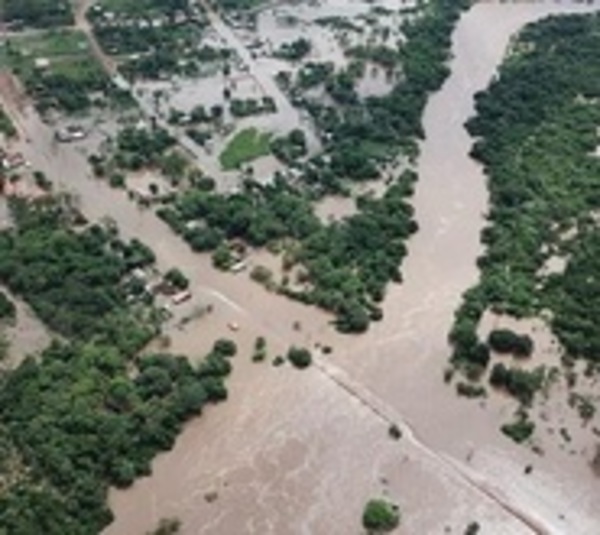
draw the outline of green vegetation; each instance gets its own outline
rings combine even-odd
[[[291,347],[287,353],[287,359],[291,364],[297,368],[302,369],[309,367],[312,363],[312,356],[310,351],[304,348]]]
[[[334,63],[328,63],[308,62],[303,64],[298,73],[297,85],[302,89],[308,89],[319,85],[325,82],[334,72]]]
[[[0,362],[2,362],[8,357],[8,353],[10,348],[10,343],[7,338],[5,334],[1,333],[0,334]],[[2,473],[2,468],[0,464],[0,473]],[[0,443],[0,452],[2,447]]]
[[[0,7],[2,14],[3,23],[7,23],[14,27],[18,28],[24,25],[35,27],[44,28],[69,25],[73,23],[73,16],[69,0],[2,0]]]
[[[346,51],[346,55],[365,61],[369,61],[378,64],[387,69],[392,69],[397,66],[401,59],[400,53],[398,51],[384,45],[374,46],[366,46],[360,45],[349,49]]]
[[[312,46],[310,40],[303,38],[298,38],[297,40],[287,43],[283,43],[278,50],[274,51],[274,56],[280,59],[291,61],[298,61],[302,59],[310,53]]]
[[[451,43],[451,34],[460,12],[471,3],[465,0],[432,0],[422,14],[403,27],[406,40],[393,54],[393,60],[388,60],[387,53],[381,50],[354,50],[360,56],[376,57],[386,62],[399,62],[403,73],[402,79],[388,95],[360,99],[354,88],[361,75],[365,65],[362,60],[351,64],[344,70],[336,73],[332,65],[320,63],[307,64],[299,72],[295,86],[290,90],[295,101],[306,108],[324,136],[326,158],[315,158],[315,167],[304,177],[311,185],[318,185],[326,192],[340,192],[345,180],[364,180],[378,177],[378,165],[396,155],[400,151],[412,156],[416,151],[416,141],[422,134],[421,116],[429,94],[439,88],[448,74],[447,61]],[[335,101],[335,106],[303,96],[304,89],[322,84]]]
[[[498,388],[503,388],[510,394],[517,399],[524,405],[531,405],[536,392],[542,388],[546,374],[543,367],[536,368],[533,372],[517,368],[508,368],[502,363],[496,363],[492,369],[490,377],[490,384]]]
[[[508,329],[496,329],[490,332],[487,342],[490,348],[499,353],[510,353],[520,357],[529,357],[533,351],[534,343],[530,336],[526,335],[519,335]]]
[[[265,360],[267,356],[267,350],[266,341],[264,337],[258,337],[255,341],[254,347],[254,351],[252,357],[252,362],[261,362]]]
[[[0,134],[4,135],[8,138],[12,138],[17,136],[17,131],[15,127],[10,118],[2,106],[0,104]]]
[[[96,37],[105,52],[113,56],[120,63],[119,69],[128,79],[162,79],[173,75],[194,76],[199,74],[203,65],[210,62],[222,62],[229,57],[229,50],[200,45],[206,21],[200,10],[192,6],[188,0],[144,0],[137,2],[126,0],[101,0],[87,13]]]
[[[390,532],[396,528],[400,523],[400,514],[398,506],[382,499],[370,499],[366,505],[363,512],[362,521],[363,526],[371,534],[380,534]]]
[[[259,100],[253,98],[239,99],[235,98],[231,100],[229,109],[232,116],[240,118],[249,116],[276,112],[276,105],[274,100],[270,97],[266,96]]]
[[[488,227],[481,234],[487,250],[478,261],[482,276],[478,285],[466,292],[449,337],[454,346],[453,362],[473,377],[473,368],[481,370],[486,364],[478,359],[477,349],[480,345],[476,331],[484,310],[518,317],[537,316],[549,318],[550,327],[571,357],[582,357],[597,363],[600,356],[600,335],[596,318],[600,305],[600,240],[595,219],[599,206],[600,158],[594,155],[599,143],[597,129],[600,122],[600,57],[597,53],[600,46],[600,14],[551,17],[527,27],[522,33],[496,79],[486,92],[476,95],[477,114],[466,126],[477,139],[472,154],[484,163],[489,179],[491,202]],[[489,345],[502,352],[509,351],[517,355],[529,355],[533,348],[531,340],[506,331],[496,331],[490,336]],[[531,395],[530,380],[497,366],[492,379],[512,390],[515,377],[524,388],[523,394],[511,392],[527,403]],[[562,273],[542,269],[555,256],[566,258],[566,267]]]
[[[218,339],[214,344],[213,349],[213,353],[217,354],[223,357],[231,357],[235,356],[237,352],[237,348],[236,344],[232,340],[226,339]]]
[[[48,192],[52,190],[53,186],[51,181],[44,172],[40,171],[34,171],[33,176],[36,186],[45,191]]]
[[[54,331],[66,337],[109,344],[126,353],[144,345],[154,333],[147,318],[150,313],[139,295],[140,307],[127,307],[130,288],[126,279],[129,270],[154,263],[154,255],[146,246],[137,241],[125,243],[112,233],[96,225],[80,231],[72,230],[63,219],[72,216],[53,200],[30,205],[16,200],[13,204],[13,213],[19,229],[0,232],[0,281],[8,286],[15,294],[22,295],[41,319]]]
[[[398,425],[396,424],[391,424],[388,429],[388,434],[392,439],[397,440],[401,439],[402,437],[402,432]]]
[[[241,11],[250,10],[260,5],[264,0],[216,0],[213,3],[221,9],[234,12],[237,11]]]
[[[228,170],[239,168],[243,164],[265,155],[269,154],[271,133],[261,133],[255,128],[248,128],[238,132],[231,140],[219,157],[223,169]]]
[[[501,431],[515,442],[521,444],[531,437],[535,429],[535,424],[529,420],[526,414],[520,412],[514,422],[502,426]]]
[[[214,266],[228,270],[238,261],[230,243],[242,241],[252,247],[264,247],[281,252],[284,275],[280,282],[264,271],[254,271],[254,277],[271,290],[332,312],[335,316],[335,325],[341,332],[361,332],[383,316],[380,304],[390,281],[401,282],[400,265],[406,253],[405,241],[417,228],[407,198],[412,194],[416,173],[409,171],[388,182],[389,187],[381,198],[361,197],[357,200],[357,214],[326,225],[316,218],[311,202],[330,192],[349,194],[348,181],[360,181],[378,178],[381,163],[388,162],[403,148],[414,155],[417,139],[421,134],[421,116],[429,93],[439,88],[448,73],[447,65],[452,31],[462,9],[469,5],[468,1],[433,0],[428,9],[404,29],[407,39],[399,51],[404,77],[388,96],[360,100],[353,85],[363,72],[364,62],[353,62],[339,73],[329,64],[308,64],[301,68],[294,87],[288,87],[294,103],[305,106],[316,122],[325,151],[307,161],[300,161],[306,150],[306,140],[299,130],[272,142],[271,151],[287,164],[293,163],[299,178],[292,183],[278,175],[272,184],[265,186],[247,180],[241,193],[223,195],[194,188],[178,196],[173,204],[161,208],[158,213],[197,251],[212,251]],[[252,129],[239,134],[220,157],[224,168],[233,168],[250,158],[268,151],[266,138],[260,151],[256,150],[258,133]],[[310,101],[303,97],[303,89],[322,84],[336,102],[334,107]],[[231,101],[233,115],[245,115],[255,104]],[[489,350],[482,345],[479,358],[489,359]]]
[[[241,239],[252,246],[259,247],[280,245],[284,250],[283,261],[286,272],[296,266],[304,270],[298,286],[293,287],[283,281],[277,288],[279,292],[308,304],[313,304],[334,312],[338,329],[345,332],[361,332],[367,328],[370,321],[381,319],[381,311],[377,305],[384,297],[386,285],[391,281],[401,281],[399,266],[406,252],[405,241],[417,228],[412,218],[412,209],[405,200],[412,192],[416,174],[406,171],[379,200],[364,196],[358,200],[359,213],[342,221],[324,226],[314,214],[308,197],[281,179],[276,179],[272,185],[247,184],[242,192],[229,195],[223,195],[198,189],[192,189],[179,196],[173,205],[161,209],[158,213],[197,251],[214,251],[213,260],[217,267],[227,269],[235,262],[225,240]]]
[[[170,284],[175,288],[179,290],[186,290],[189,286],[189,279],[177,268],[173,268],[166,272],[164,276],[164,280]]]
[[[456,387],[457,395],[469,398],[478,398],[486,396],[486,392],[485,388],[481,386],[463,382],[457,382]]]
[[[305,133],[299,129],[294,129],[285,136],[279,137],[273,140],[271,144],[271,151],[277,158],[288,165],[301,158],[307,154],[307,146]]]
[[[181,154],[176,148],[176,140],[164,129],[157,127],[143,127],[139,126],[134,127],[128,126],[119,131],[115,140],[105,147],[101,155],[95,154],[90,156],[88,160],[96,177],[101,178],[107,177],[111,186],[122,188],[127,187],[127,173],[144,169],[152,169],[159,170],[174,186],[188,176],[188,159]],[[157,184],[152,184],[149,189],[151,195],[157,198],[159,191]]]
[[[92,105],[90,93],[101,93],[106,97],[117,93],[110,80],[91,52],[89,42],[83,33],[71,30],[53,30],[23,37],[7,39],[2,50],[9,66],[23,82],[28,93],[35,99],[38,109],[43,112],[52,109],[73,112],[84,110]]]
[[[89,535],[100,532],[113,518],[105,503],[109,485],[129,486],[136,477],[150,473],[150,463],[157,452],[171,448],[185,421],[201,412],[203,405],[225,399],[228,394],[222,380],[232,369],[223,352],[231,353],[232,345],[222,341],[196,369],[185,358],[162,354],[143,355],[139,353],[157,327],[152,307],[129,276],[130,270],[153,263],[153,252],[138,242],[123,243],[114,232],[97,226],[73,229],[74,214],[65,199],[47,199],[33,203],[15,200],[12,206],[16,229],[0,233],[0,280],[23,297],[50,327],[64,337],[64,341],[54,341],[37,359],[29,357],[15,370],[0,376],[0,480],[0,524],[4,532],[18,534],[41,533],[49,535]]]
[[[175,140],[165,130],[158,128],[153,129],[128,127],[119,132],[117,138],[117,151],[115,157],[115,162],[118,167],[127,170],[137,170],[146,167],[158,166],[165,152],[175,144]]]
[[[0,291],[0,321],[7,320],[13,320],[16,316],[16,308],[14,304],[8,297],[4,292]]]
[[[174,16],[177,11],[188,11],[189,0],[100,0],[99,7],[94,11],[101,12],[107,10],[119,15],[124,14],[134,16],[156,16],[165,15],[170,17]]]

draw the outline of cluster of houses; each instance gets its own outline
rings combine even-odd
[[[205,22],[204,15],[199,7],[192,5],[188,11],[178,10],[174,11],[171,15],[163,14],[154,14],[151,16],[133,16],[129,14],[118,13],[106,9],[100,4],[95,4],[92,8],[91,14],[95,26],[101,28],[136,28],[141,29],[170,27],[175,26],[181,26],[189,23],[202,24]]]

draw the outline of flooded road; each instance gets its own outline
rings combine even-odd
[[[424,118],[426,136],[419,165],[420,178],[414,200],[420,230],[409,245],[409,255],[404,265],[405,285],[392,287],[385,302],[385,319],[363,337],[343,337],[333,332],[327,314],[272,295],[243,276],[214,272],[208,258],[195,255],[150,212],[139,210],[123,193],[89,177],[85,150],[53,145],[50,131],[30,115],[23,121],[34,142],[23,149],[29,159],[65,189],[77,192],[82,210],[93,220],[109,214],[128,237],[138,237],[152,246],[163,269],[178,265],[189,277],[197,304],[214,304],[214,313],[171,334],[172,349],[197,358],[216,336],[233,335],[241,348],[230,384],[230,400],[188,424],[172,451],[155,459],[152,476],[138,481],[130,490],[111,492],[111,506],[117,518],[104,535],[140,535],[155,527],[160,517],[180,517],[185,535],[292,534],[359,534],[362,505],[373,496],[385,495],[400,505],[403,513],[403,534],[463,533],[469,521],[479,521],[485,534],[515,535],[540,533],[598,535],[600,523],[596,505],[598,484],[581,455],[569,456],[549,448],[543,457],[509,443],[497,429],[512,414],[508,405],[489,399],[485,412],[478,403],[461,400],[441,380],[448,354],[446,336],[462,292],[476,281],[475,259],[480,252],[479,237],[487,200],[482,170],[467,156],[472,143],[462,126],[473,110],[473,93],[485,88],[502,58],[511,35],[523,25],[548,13],[597,8],[564,2],[480,3],[462,18],[454,36],[452,74],[440,92],[432,97]],[[250,349],[257,334],[267,336],[270,357],[283,352],[292,343],[313,347],[318,342],[332,346],[335,351],[304,372],[249,362]],[[398,423],[405,433],[399,442],[388,437],[389,422]],[[228,332],[227,323],[239,323],[239,333]],[[523,475],[526,464],[535,466],[532,475]]]
[[[424,121],[426,136],[419,165],[420,179],[414,201],[420,231],[411,242],[404,270],[406,284],[392,288],[385,303],[385,320],[361,338],[330,340],[317,311],[301,312],[305,340],[331,341],[335,351],[325,362],[326,370],[344,370],[344,384],[358,385],[359,399],[374,397],[400,419],[399,413],[417,433],[417,442],[389,443],[382,420],[347,391],[343,393],[314,368],[297,379],[269,369],[255,384],[245,365],[237,371],[232,384],[233,400],[190,426],[173,452],[156,460],[154,477],[138,482],[131,491],[112,495],[117,521],[106,534],[124,535],[131,527],[149,525],[140,521],[139,509],[153,505],[155,518],[171,514],[183,519],[185,533],[351,533],[357,531],[361,506],[370,495],[386,493],[402,505],[407,533],[441,533],[446,527],[462,529],[471,520],[478,519],[486,533],[542,533],[596,535],[600,522],[594,503],[598,484],[584,459],[591,452],[584,447],[578,456],[567,456],[548,445],[544,458],[511,443],[499,433],[499,426],[511,417],[512,409],[505,403],[489,400],[485,412],[478,403],[461,400],[441,380],[449,350],[445,339],[462,292],[477,281],[476,258],[480,252],[479,237],[487,201],[484,175],[468,155],[472,143],[462,125],[473,112],[473,93],[485,88],[502,58],[511,36],[523,25],[550,13],[597,8],[564,2],[479,4],[462,18],[455,35],[451,77],[427,107]],[[265,300],[259,310],[273,323],[275,306],[278,319],[288,318],[289,307]],[[201,493],[220,482],[227,489],[216,503],[205,504]],[[273,324],[274,332],[285,340],[294,340],[293,334]],[[437,453],[435,460],[418,446],[421,440]],[[456,473],[481,483],[476,490]],[[435,508],[427,507],[427,496],[436,495]],[[535,466],[533,474],[524,475],[525,465]],[[501,498],[503,506],[489,496]]]

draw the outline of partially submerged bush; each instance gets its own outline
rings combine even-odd
[[[400,512],[398,506],[383,499],[371,499],[366,505],[363,512],[362,521],[363,527],[371,533],[381,533],[390,532],[400,524]]]

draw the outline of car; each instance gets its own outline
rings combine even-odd
[[[70,125],[65,128],[57,130],[55,133],[55,139],[60,142],[65,143],[83,140],[87,137],[87,133],[82,127],[75,125]]]

